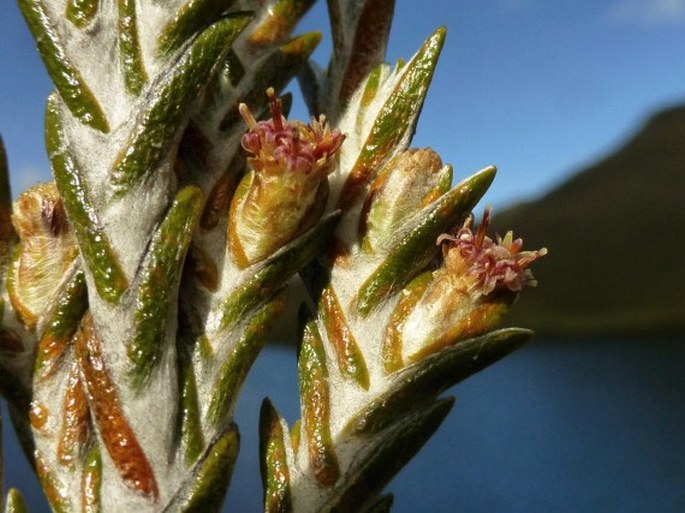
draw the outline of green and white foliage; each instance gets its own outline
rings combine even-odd
[[[22,215],[37,218],[23,235],[8,277],[15,285],[10,291],[8,314],[24,315],[23,354],[37,353],[36,363],[15,373],[31,403],[20,405],[32,423],[37,468],[54,510],[86,508],[94,500],[104,510],[157,510],[221,503],[238,443],[231,413],[240,385],[260,347],[270,321],[283,304],[283,283],[320,249],[328,221],[304,233],[294,234],[251,265],[239,265],[227,245],[227,226],[231,200],[246,167],[240,141],[246,126],[237,113],[237,100],[248,101],[257,113],[266,105],[266,86],[283,87],[297,72],[320,38],[316,33],[291,39],[290,32],[311,1],[248,2],[217,1],[123,1],[31,1],[19,2],[57,89],[47,102],[46,139],[56,185],[23,195],[13,221],[17,227]],[[60,261],[60,271],[47,274],[21,262],[31,258],[47,269]],[[31,241],[60,239],[47,250]],[[43,249],[42,260],[31,253]],[[40,301],[29,300],[40,292]]]
[[[493,180],[496,169],[489,167],[452,186],[452,172],[431,149],[407,149],[445,37],[444,28],[434,32],[412,59],[393,68],[368,60],[369,70],[352,95],[345,94],[345,60],[356,61],[346,42],[361,39],[349,26],[338,34],[329,70],[317,77],[310,73],[301,80],[317,82],[302,87],[310,92],[309,105],[327,105],[334,90],[343,100],[338,126],[346,135],[337,170],[331,175],[331,207],[344,211],[327,253],[301,272],[311,294],[315,312],[304,314],[299,359],[301,418],[290,430],[268,400],[263,404],[261,418],[262,472],[266,511],[389,511],[393,497],[381,495],[383,488],[438,427],[452,406],[452,399],[438,397],[442,391],[519,347],[531,334],[523,329],[488,332],[513,300],[521,286],[508,282],[526,271],[525,267],[545,252],[522,252],[510,242],[472,236],[469,214]],[[462,255],[458,243],[444,245],[441,264],[437,243],[456,238],[445,234],[461,227],[458,237],[469,235],[472,252]],[[481,286],[480,266],[485,259],[503,268],[488,276],[492,291]],[[357,30],[365,30],[364,20],[350,16],[358,21]]]
[[[309,292],[311,312],[303,313],[299,356],[302,420],[290,431],[267,400],[260,421],[266,511],[388,511],[392,500],[380,495],[386,483],[436,429],[452,405],[438,395],[448,387],[515,349],[530,335],[524,330],[490,331],[524,285],[534,284],[528,266],[545,252],[525,252],[511,234],[494,242],[485,234],[489,213],[474,235],[470,213],[495,176],[489,167],[452,187],[452,171],[433,150],[408,148],[446,35],[439,28],[409,61],[392,67],[383,63],[394,7],[393,0],[328,0],[334,51],[327,70],[308,61],[321,35],[291,33],[315,0],[18,0],[56,90],[47,99],[45,136],[54,182],[35,185],[11,203],[6,156],[0,140],[0,367],[0,390],[10,403],[12,419],[54,511],[217,511],[223,502],[240,443],[233,413],[240,388],[272,325],[286,306],[288,283],[299,272]],[[313,117],[309,124],[286,120],[290,97],[277,94],[297,75]],[[25,510],[18,491],[8,492],[5,511]]]

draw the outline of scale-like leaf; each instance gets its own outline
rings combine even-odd
[[[300,379],[300,391],[302,403],[302,424],[308,445],[309,460],[314,477],[323,485],[330,486],[336,482],[340,475],[340,470],[331,435],[329,376],[326,355],[318,328],[314,322],[310,322],[304,329],[298,361],[298,372]]]
[[[261,474],[264,491],[264,513],[288,513],[292,511],[292,504],[290,492],[290,475],[288,466],[286,445],[287,441],[287,433],[283,428],[283,421],[269,400],[264,399],[260,412],[260,434]]]
[[[373,445],[373,449],[355,462],[346,475],[345,480],[328,506],[332,511],[361,511],[366,502],[377,496],[394,476],[422,447],[438,428],[451,409],[454,401],[451,397],[429,403],[419,408],[384,433]]]
[[[248,38],[247,43],[252,51],[262,48],[265,48],[278,43],[291,32],[295,25],[309,9],[314,4],[315,0],[277,0],[269,6],[269,14],[262,22],[257,25]]]
[[[67,0],[65,11],[65,17],[78,28],[84,28],[90,24],[96,16],[99,6],[99,0]]]
[[[273,299],[260,308],[248,322],[240,339],[221,366],[218,379],[211,396],[207,416],[214,425],[218,425],[224,421],[226,416],[232,409],[238,396],[238,392],[248,372],[261,349],[268,331],[285,306],[286,295],[283,291],[276,294]]]
[[[86,314],[83,319],[80,332],[77,336],[76,353],[84,379],[91,410],[103,444],[124,483],[132,490],[153,502],[159,499],[159,488],[152,468],[124,412],[117,388],[113,382],[102,352],[102,344],[96,331],[90,314]]]
[[[164,333],[180,278],[183,262],[202,208],[202,193],[197,186],[187,186],[179,191],[166,216],[152,240],[148,252],[148,257],[140,275],[140,282],[137,292],[137,309],[135,313],[135,334],[128,348],[128,355],[133,365],[131,373],[135,386],[139,388],[147,382],[164,349]]]
[[[61,37],[49,16],[44,0],[18,0],[19,6],[37,43],[39,51],[47,70],[61,97],[73,115],[83,123],[104,133],[108,133],[110,129],[105,113],[75,64],[65,52],[64,45]]]
[[[136,4],[134,0],[117,0],[118,12],[119,49],[121,66],[123,70],[125,87],[131,95],[139,95],[148,79],[142,58],[142,50],[140,46],[138,31],[137,10]]]
[[[420,362],[406,368],[395,377],[392,385],[388,392],[378,397],[350,420],[345,429],[345,433],[367,436],[373,435],[380,432],[405,415],[411,407],[437,395],[451,386],[492,364],[518,348],[533,335],[529,330],[510,328],[492,332],[480,337],[463,341]]]
[[[179,512],[188,513],[207,513],[218,512],[221,508],[232,474],[239,447],[239,437],[236,425],[232,424],[212,442],[203,458],[195,465],[191,477],[181,488],[179,492],[164,510],[165,513]]]
[[[340,206],[344,208],[349,207],[383,163],[387,160],[400,142],[412,134],[444,42],[445,30],[441,27],[430,37],[412,60],[402,71],[401,78],[379,112],[369,133],[362,147],[359,155],[347,179],[340,198]]]
[[[402,239],[388,255],[384,261],[366,281],[362,286],[357,297],[357,311],[365,316],[384,299],[401,288],[424,267],[436,252],[435,242],[440,234],[445,233],[458,224],[467,216],[490,185],[495,176],[495,168],[491,167],[483,170],[469,178],[444,195],[432,205],[420,216],[412,230]]]
[[[167,54],[179,48],[195,34],[204,28],[219,15],[227,10],[234,2],[234,0],[190,0],[185,2],[162,30],[158,40],[158,47],[161,52]]]
[[[251,20],[251,16],[241,13],[223,19],[213,24],[200,34],[178,60],[170,71],[162,76],[161,80],[150,89],[144,109],[139,115],[131,132],[116,158],[111,171],[112,181],[118,189],[119,194],[123,194],[147,175],[156,170],[168,154],[171,144],[177,139],[179,130],[184,126],[190,108],[210,78],[226,55],[232,43]]]
[[[64,130],[63,118],[64,114],[57,96],[53,94],[48,99],[46,115],[46,144],[54,176],[72,227],[76,235],[82,255],[92,276],[99,295],[108,302],[117,303],[123,293],[128,287],[128,281],[107,236],[103,231],[96,208],[91,199],[88,185],[76,160],[73,155]]]
[[[4,513],[28,513],[28,509],[24,499],[21,493],[18,489],[14,488],[10,488],[7,493],[7,496],[5,500],[5,506]]]
[[[333,213],[325,217],[314,228],[280,250],[264,262],[257,264],[258,268],[254,274],[223,302],[221,309],[223,312],[222,327],[228,327],[236,322],[252,309],[266,300],[294,274],[317,255],[321,253],[330,233],[338,221],[339,213]]]
[[[83,513],[101,513],[102,509],[101,500],[102,474],[102,463],[100,451],[100,445],[94,444],[85,459],[81,481],[81,504],[83,509]]]
[[[87,290],[83,270],[78,270],[58,300],[56,307],[41,336],[38,344],[34,369],[34,374],[37,379],[43,379],[51,375],[58,363],[70,344],[72,339],[78,328],[81,319],[88,309]]]

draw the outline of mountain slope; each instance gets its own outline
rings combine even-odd
[[[660,112],[648,121],[639,132],[618,151],[578,174],[539,200],[515,206],[497,216],[493,223],[500,233],[513,226],[524,239],[526,248],[548,247],[550,254],[536,265],[534,271],[540,283],[537,290],[528,291],[514,309],[512,322],[531,327],[542,333],[575,335],[644,334],[655,332],[685,333],[685,105]]]

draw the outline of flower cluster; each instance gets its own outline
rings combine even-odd
[[[518,293],[524,286],[534,286],[538,284],[528,266],[548,253],[546,247],[536,251],[522,251],[523,242],[521,238],[514,239],[513,234],[510,230],[503,238],[498,235],[494,241],[486,235],[489,227],[491,210],[488,206],[484,212],[482,220],[476,232],[472,230],[473,216],[469,216],[455,236],[445,234],[439,237],[438,244],[443,243],[443,255],[445,266],[449,274],[468,276],[469,290],[478,292],[483,295],[488,295],[495,291],[507,290]]]
[[[338,129],[331,129],[323,113],[318,119],[313,117],[309,125],[298,121],[289,121],[283,116],[281,99],[276,96],[273,88],[269,88],[267,92],[272,118],[265,121],[257,121],[247,105],[243,103],[238,107],[250,130],[242,137],[242,148],[255,156],[250,158],[250,164],[257,173],[263,173],[268,176],[281,174],[287,172],[318,176],[325,176],[331,171],[330,158],[335,154],[345,138]]]
[[[282,113],[282,104],[272,87],[267,90],[272,118],[265,121],[258,121],[246,104],[240,104],[239,109],[250,130],[242,137],[242,146],[251,155],[248,159],[248,171],[241,181],[230,207],[228,240],[237,264],[241,267],[257,263],[314,226],[323,213],[329,195],[328,176],[334,169],[334,157],[343,142],[344,137],[339,130],[330,128],[323,115],[307,124],[297,121],[287,121]]]
[[[8,289],[11,303],[22,321],[29,330],[34,330],[39,317],[51,304],[52,296],[57,289],[66,271],[78,254],[74,238],[70,231],[63,203],[54,182],[35,185],[20,195],[14,205],[12,223],[19,238],[19,251],[15,256],[14,264],[8,279]]]

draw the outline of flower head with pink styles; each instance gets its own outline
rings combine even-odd
[[[523,242],[521,238],[514,239],[511,230],[502,238],[498,235],[494,241],[486,235],[489,227],[491,210],[488,206],[484,212],[482,220],[476,232],[472,230],[473,216],[469,216],[454,236],[445,234],[438,238],[438,244],[443,243],[443,257],[448,273],[452,275],[462,275],[466,279],[469,289],[485,296],[497,291],[519,292],[523,287],[537,285],[529,266],[547,253],[546,247],[536,251],[522,251]]]
[[[242,146],[249,153],[247,173],[243,177],[231,202],[228,237],[237,264],[243,267],[259,262],[313,227],[323,214],[329,193],[328,175],[334,170],[336,153],[342,144],[344,137],[339,130],[330,128],[323,115],[307,124],[297,121],[287,121],[282,112],[282,103],[272,87],[267,90],[270,107],[271,119],[258,122],[251,110],[244,104],[240,104],[239,110],[250,130],[242,137]]]
[[[297,121],[289,121],[282,115],[282,102],[276,95],[273,88],[269,88],[267,92],[272,118],[265,121],[257,121],[247,105],[240,103],[239,110],[250,130],[242,137],[242,146],[249,153],[253,155],[250,159],[250,163],[255,171],[269,176],[280,175],[284,173],[299,173],[319,178],[327,176],[332,170],[331,159],[343,143],[344,137],[338,129],[331,129],[324,115],[312,119],[310,125]]]

